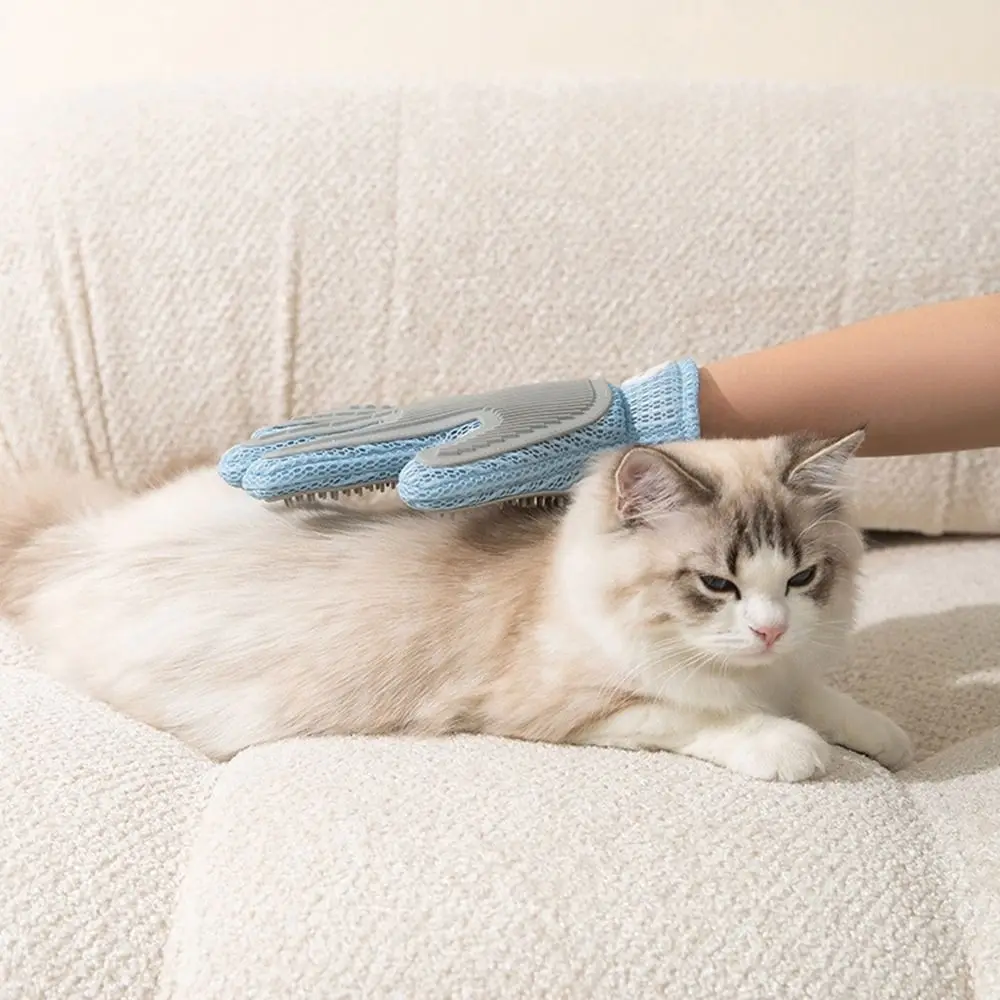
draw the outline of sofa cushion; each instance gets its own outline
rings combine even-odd
[[[86,998],[154,997],[161,970],[163,952],[190,843],[219,773],[216,768],[172,738],[127,719],[101,704],[82,697],[30,669],[33,656],[0,621],[0,998],[7,1000],[82,1000]]]
[[[826,1000],[993,997],[1000,982],[1000,900],[996,848],[1000,840],[1000,541],[880,543],[869,558],[864,608],[853,660],[834,678],[839,686],[894,714],[913,733],[918,763],[896,776],[865,758],[840,750],[826,780],[794,786],[762,784],[674,755],[535,745],[472,737],[436,741],[362,738],[299,740],[251,749],[224,765],[210,765],[169,738],[68,692],[30,670],[30,655],[6,634],[0,686],[0,856],[3,860],[0,900],[0,997],[75,1000],[80,997],[265,998],[525,997],[612,998],[822,997]]]

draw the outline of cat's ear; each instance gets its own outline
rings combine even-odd
[[[789,456],[783,479],[787,486],[795,491],[813,495],[826,495],[840,493],[845,487],[845,467],[864,441],[865,429],[860,428],[837,439],[819,439],[795,436],[789,439]]]
[[[616,510],[621,521],[627,525],[640,524],[689,505],[709,502],[714,495],[714,488],[703,477],[672,456],[657,449],[642,446],[632,448],[621,457],[615,472]]]

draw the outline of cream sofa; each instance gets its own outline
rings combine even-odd
[[[149,466],[196,449],[217,452],[260,423],[342,402],[383,401],[599,371],[613,380],[683,352],[703,360],[933,299],[1000,290],[1000,94],[633,84],[419,88],[321,82],[310,86],[90,94],[68,104],[12,109],[0,123],[0,473],[38,462],[68,462],[134,483]],[[32,672],[32,655],[8,629],[0,635],[0,990],[2,1000],[396,998],[951,1000],[1000,997],[1000,541],[974,537],[1000,531],[1000,456],[976,453],[863,464],[860,497],[867,527],[918,533],[875,539],[854,657],[837,682],[905,723],[918,744],[918,761],[900,776],[844,751],[827,780],[800,786],[763,786],[679,757],[462,739],[442,741],[328,739],[259,747],[221,766]]]

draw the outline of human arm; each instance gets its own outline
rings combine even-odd
[[[769,348],[705,365],[700,368],[699,406],[702,437],[762,437],[801,429],[833,437],[863,424],[868,428],[860,455],[883,456],[946,452],[1000,446],[1000,294],[924,306],[874,318]]]

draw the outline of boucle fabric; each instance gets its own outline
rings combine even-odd
[[[68,107],[12,111],[0,127],[0,471],[55,460],[136,482],[152,463],[204,447],[217,453],[256,425],[333,405],[414,399],[427,393],[482,390],[525,379],[603,374],[615,380],[687,352],[702,360],[930,299],[1000,290],[1000,97],[732,87],[581,86],[375,89],[325,84],[292,90],[89,96]],[[877,541],[870,557],[856,655],[837,683],[896,717],[916,738],[918,762],[899,776],[844,751],[827,780],[799,786],[765,786],[681,757],[475,739],[294,741],[252,750],[221,766],[32,672],[32,653],[0,632],[0,1000],[453,1000],[646,1000],[995,1000],[1000,987],[1000,540]],[[862,489],[867,523],[930,532],[995,530],[1000,524],[1000,463],[993,453],[868,463]]]
[[[217,454],[259,425],[339,404],[408,401],[428,394],[485,390],[526,380],[603,374],[615,382],[659,362],[689,354],[702,361],[929,300],[1000,290],[1000,95],[736,86],[617,85],[356,87],[331,85],[91,95],[53,106],[18,106],[0,120],[0,469],[37,460],[70,462],[135,482],[154,457],[197,445]],[[934,532],[1000,528],[1000,457],[972,453],[873,463],[865,475],[864,514],[868,525]]]
[[[1000,541],[926,541],[875,549],[871,555],[855,658],[838,685],[892,712],[916,738],[918,761],[896,777],[864,758],[840,751],[830,778],[797,787],[759,784],[682,757],[463,738],[440,741],[337,739],[291,741],[242,753],[227,765],[209,765],[168,738],[81,699],[23,667],[28,655],[5,636],[0,684],[0,860],[0,996],[5,1000],[156,997],[188,1000],[374,998],[510,998],[734,1000],[949,1000],[1000,994]]]

